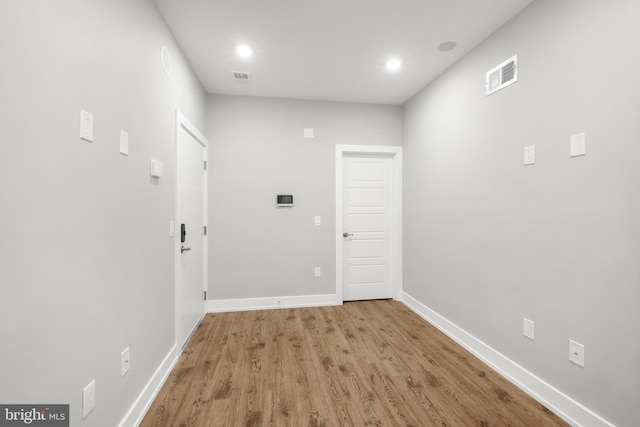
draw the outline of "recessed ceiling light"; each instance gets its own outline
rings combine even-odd
[[[455,41],[446,41],[437,45],[435,49],[439,52],[447,52],[451,51],[456,48],[457,44]]]
[[[386,68],[391,71],[395,71],[399,69],[401,66],[401,61],[398,59],[391,59],[386,62]]]
[[[247,58],[251,56],[252,54],[252,50],[249,46],[243,45],[237,47],[236,52],[239,56],[243,58]]]

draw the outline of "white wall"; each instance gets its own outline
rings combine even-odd
[[[174,344],[173,240],[168,237],[168,225],[174,214],[175,173],[174,110],[179,107],[193,123],[204,129],[205,95],[153,5],[149,1],[4,0],[0,8],[0,126],[2,150],[0,157],[0,222],[4,225],[0,242],[0,403],[70,403],[72,426],[116,426]],[[86,420],[82,420],[81,404],[82,388],[96,378],[98,407]],[[95,141],[91,143],[79,140],[79,117],[81,107],[95,115]],[[149,179],[149,158],[163,160],[165,176],[155,185]],[[120,377],[120,351],[131,346],[131,371],[124,377]],[[172,75],[165,75],[160,64],[160,48],[167,44],[172,60]],[[119,129],[129,132],[130,152],[128,158],[119,154]]]
[[[210,142],[209,224],[211,229],[209,244],[209,298],[215,300],[335,294],[335,144],[400,145],[402,137],[401,107],[390,106],[209,95],[207,107],[207,137]],[[294,194],[294,208],[277,208],[275,202],[277,194]],[[314,139],[304,139],[303,128],[314,128]],[[322,278],[313,278],[313,267],[321,267]],[[313,220],[316,215],[321,216],[322,225],[315,228]]]
[[[636,1],[572,0],[538,0],[404,106],[405,201],[404,212],[404,290],[413,297],[598,414],[620,426],[637,425],[640,342],[636,329],[640,323],[640,273],[638,258],[640,251],[640,167],[640,59],[638,51],[640,3]],[[485,98],[484,73],[516,53],[519,57],[519,80],[515,85]],[[568,362],[568,339],[575,339],[586,346],[586,368],[581,368]],[[587,156],[569,158],[569,136],[586,132]],[[522,337],[522,317],[535,320],[535,342]],[[523,167],[523,146],[536,145],[537,164]]]

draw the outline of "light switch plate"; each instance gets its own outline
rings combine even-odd
[[[169,237],[174,237],[175,235],[175,223],[172,219],[169,223]]]
[[[151,177],[156,178],[161,178],[163,175],[163,164],[162,162],[158,160],[152,159],[150,162],[150,173]]]
[[[533,144],[532,146],[528,146],[524,147],[524,165],[531,165],[535,164],[535,147]]]
[[[120,153],[128,156],[129,152],[129,146],[128,133],[121,129],[120,134]]]
[[[321,277],[321,268],[319,267],[315,267],[314,270],[314,277],[317,278]]]
[[[586,155],[586,137],[584,133],[581,134],[570,136],[570,157],[574,157]]]
[[[304,128],[304,138],[314,138],[314,128]]]
[[[533,321],[526,318],[523,318],[523,335],[528,338],[532,340],[534,340],[534,323]]]
[[[80,138],[84,140],[92,143],[94,138],[93,133],[93,115],[85,110],[81,110],[80,119]]]
[[[321,224],[321,217],[319,216],[314,216],[314,225],[316,226],[320,226]]]
[[[585,364],[585,349],[584,345],[570,339],[569,344],[569,360],[575,364],[584,368]]]

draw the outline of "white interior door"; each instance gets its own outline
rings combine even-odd
[[[178,345],[184,346],[188,339],[203,317],[205,312],[206,260],[206,244],[205,240],[206,210],[205,198],[206,178],[205,164],[206,154],[206,140],[192,127],[189,122],[179,116],[178,121],[177,149],[178,163],[178,207],[176,243],[179,247],[178,253],[176,289],[176,316]]]
[[[392,279],[392,207],[393,199],[392,188],[392,158],[387,156],[373,155],[362,156],[354,155],[345,155],[343,161],[342,189],[343,202],[343,301],[355,300],[391,298],[393,294]]]

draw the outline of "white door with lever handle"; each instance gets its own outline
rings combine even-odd
[[[391,157],[373,156],[345,156],[343,163],[343,245],[343,301],[354,300],[392,298],[391,240],[392,202],[392,161]]]

